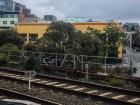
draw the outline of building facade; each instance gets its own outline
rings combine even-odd
[[[22,12],[22,11],[27,7],[19,3],[15,2],[12,0],[0,0],[0,30],[5,29],[10,29],[14,27],[15,27],[15,26],[19,21],[20,23],[21,18],[20,20]]]
[[[25,6],[19,3],[15,2],[12,0],[0,0],[0,11],[7,12],[21,12],[25,7]]]
[[[3,29],[9,29],[14,28],[17,23],[18,23],[18,14],[19,16],[18,12],[0,12],[0,27],[1,31]]]
[[[0,11],[4,11],[5,12],[10,11],[14,11],[14,7],[13,2],[12,0],[0,0]]]
[[[29,37],[30,34],[36,34],[37,36],[37,38],[39,38],[43,37],[44,33],[45,33],[47,28],[48,28],[49,23],[21,23],[17,24],[16,28],[17,32],[21,33],[19,34],[24,34],[26,35],[28,39],[26,40],[29,41],[28,38],[29,40],[28,36]],[[79,23],[72,23],[76,29],[81,31],[84,32],[86,31],[88,27],[94,28],[94,29],[102,31],[104,30],[104,28],[111,24],[113,24],[117,26],[118,27],[122,28],[122,25],[121,24],[116,22],[112,23],[106,22],[83,22]]]
[[[3,12],[12,12],[10,13],[14,12],[18,12],[20,14],[18,16],[19,20],[18,18],[19,22],[34,22],[38,20],[38,17],[32,14],[31,15],[31,10],[26,8],[26,6],[19,3],[15,2],[12,0],[0,0],[0,11]]]

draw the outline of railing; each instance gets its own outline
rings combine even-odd
[[[10,62],[21,63],[25,63],[26,61],[31,55],[37,57],[39,60],[41,64],[51,65],[63,67],[67,67],[75,69],[80,69],[84,71],[86,69],[85,65],[88,64],[88,69],[93,71],[94,73],[94,68],[98,68],[99,67],[104,70],[104,73],[107,73],[108,68],[119,67],[129,67],[129,62],[125,62],[123,61],[128,61],[129,59],[120,58],[112,57],[95,56],[79,55],[69,54],[53,53],[38,52],[22,51],[16,51],[4,50],[0,50],[0,53],[2,53],[8,56]]]

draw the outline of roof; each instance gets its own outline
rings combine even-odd
[[[71,23],[74,25],[104,25],[117,24],[117,22],[113,23],[109,22],[80,22],[76,23]],[[20,23],[17,25],[49,25],[51,23],[43,22],[38,23],[36,22],[23,22],[25,23]]]
[[[0,11],[0,13],[1,15],[6,14],[19,14],[19,12],[6,12]]]

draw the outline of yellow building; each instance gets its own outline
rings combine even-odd
[[[16,28],[17,32],[21,34],[25,39],[25,41],[29,42],[30,41],[36,41],[37,39],[42,37],[46,31],[46,30],[48,27],[49,23],[21,23],[17,24]],[[94,29],[98,30],[103,31],[106,26],[110,25],[114,25],[120,28],[122,28],[122,25],[120,23],[114,22],[84,22],[80,23],[72,23],[75,27],[76,29],[81,31],[84,32],[86,31],[88,27],[94,28]],[[122,52],[122,48],[119,48],[119,52]],[[119,57],[122,57],[122,53],[120,53]]]
[[[17,23],[16,29],[18,33],[19,33],[25,37],[25,41],[34,41],[39,38],[41,38],[46,31],[46,28],[47,30],[49,24],[47,23],[19,23],[18,25]],[[86,31],[88,27],[90,27],[98,30],[103,31],[105,27],[111,24],[116,25],[116,26],[121,28],[121,25],[119,23],[113,22],[114,23],[110,22],[83,22],[81,23],[72,23],[75,27],[76,29],[81,31],[84,32]]]

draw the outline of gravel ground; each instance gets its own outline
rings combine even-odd
[[[16,82],[4,80],[2,79],[0,79],[0,85],[1,83],[0,87],[3,88],[5,88],[20,92],[35,96],[35,97],[39,97],[47,100],[53,101],[59,103],[63,105],[113,105],[111,104],[110,104],[103,102],[91,99],[78,97],[73,95],[69,95],[61,92],[50,90],[46,88],[47,89],[36,87],[32,87],[31,91],[28,90],[28,85],[26,84],[21,84]]]

